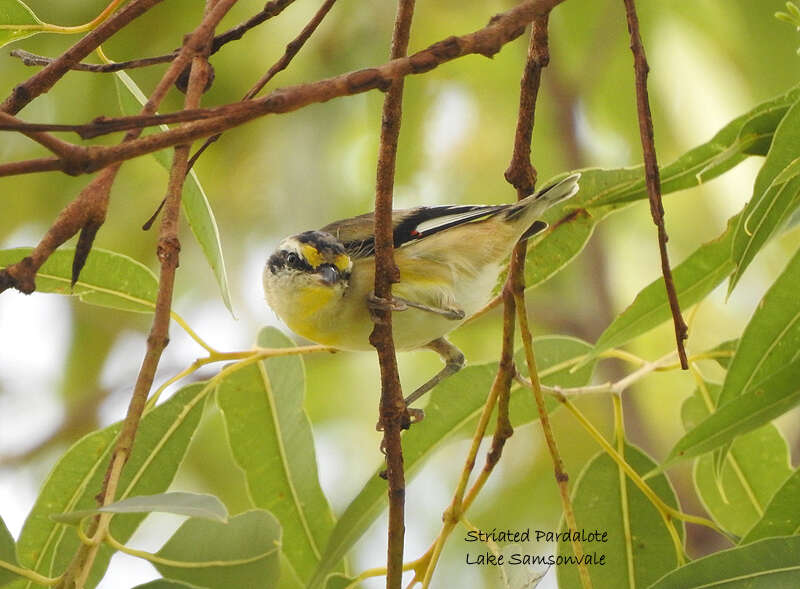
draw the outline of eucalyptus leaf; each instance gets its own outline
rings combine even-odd
[[[778,126],[765,161],[755,181],[752,198],[748,203],[738,223],[732,246],[732,257],[736,267],[731,277],[728,292],[732,292],[745,270],[760,250],[790,216],[798,204],[797,196],[800,192],[800,178],[791,171],[800,148],[800,100],[797,100],[785,115]],[[788,176],[789,180],[781,180]]]
[[[800,488],[800,469],[795,469],[776,492],[767,506],[763,515],[743,537],[739,544],[748,544],[771,536],[796,535],[800,532]]]
[[[226,523],[193,518],[186,521],[157,553],[160,558],[175,561],[174,565],[158,561],[153,564],[165,577],[210,589],[252,588],[267,589],[277,587],[280,569],[281,529],[277,519],[267,511],[253,510],[234,516]]]
[[[767,423],[791,409],[800,402],[800,359],[766,378],[744,394],[721,406],[713,413],[684,435],[674,446],[661,468],[666,468],[679,460],[701,455]]]
[[[93,248],[88,257],[78,282],[71,288],[72,264],[75,248],[60,248],[53,253],[37,272],[36,281],[37,291],[78,296],[81,301],[91,304],[136,312],[150,312],[154,311],[158,288],[158,279],[149,268],[127,256],[98,248]],[[32,248],[14,248],[0,251],[0,267],[5,267],[21,260],[32,252]]]
[[[228,309],[233,313],[226,267],[224,260],[219,232],[215,217],[207,197],[193,168],[189,174],[189,181],[184,183],[181,203],[189,225],[203,252],[213,272],[219,287],[223,301]],[[130,116],[139,114],[142,106],[147,102],[147,98],[134,81],[126,72],[116,72],[115,82],[121,109],[124,115]],[[167,151],[162,150],[152,155],[164,169],[169,171],[172,164]],[[145,130],[145,134],[154,132],[155,129]],[[161,130],[168,130],[166,126],[162,125]]]
[[[738,217],[734,217],[728,221],[727,229],[720,237],[701,246],[685,260],[673,269],[673,277],[681,308],[688,308],[701,300],[706,296],[730,274],[734,267],[730,257],[730,251],[733,233]],[[593,352],[595,356],[606,350],[620,346],[640,335],[649,331],[671,318],[671,312],[665,289],[663,276],[647,286],[637,294],[632,304],[620,314],[598,338]]]
[[[74,444],[61,458],[50,473],[22,530],[17,547],[20,564],[47,576],[56,576],[65,570],[80,543],[74,528],[52,521],[51,516],[55,514],[95,508],[95,497],[101,486],[120,427],[117,423],[86,436]],[[201,417],[204,401],[207,396],[207,385],[193,384],[180,390],[168,400],[145,415],[141,420],[134,446],[118,485],[118,496],[121,500],[133,496],[164,492],[173,479]],[[145,516],[140,514],[117,515],[111,522],[111,534],[121,542],[127,541]],[[105,544],[100,549],[86,587],[94,587],[105,571],[113,551]],[[27,582],[16,586],[32,589],[32,584]]]
[[[14,540],[3,521],[0,517],[0,560],[13,565],[18,566]],[[14,573],[0,566],[0,587],[18,578]]]
[[[151,495],[135,496],[94,509],[74,511],[53,516],[54,520],[63,523],[76,525],[85,517],[98,513],[149,513],[154,512],[169,513],[207,519],[214,521],[226,522],[228,518],[227,510],[220,500],[213,495],[181,492],[169,492]]]
[[[197,589],[197,586],[177,581],[166,579],[158,579],[135,587],[132,589]]]
[[[717,552],[689,563],[666,575],[648,588],[650,589],[694,589],[720,587],[727,589],[796,589],[800,576],[800,536],[768,538],[754,543]]]
[[[791,472],[789,465],[789,450],[785,439],[773,424],[767,424],[735,439],[723,460],[721,471],[717,476],[713,454],[706,454],[697,458],[694,465],[693,476],[698,495],[707,511],[720,526],[737,536],[742,536],[762,517],[769,501]],[[713,409],[720,387],[709,385],[705,388],[708,394],[698,390],[683,403],[681,414],[686,429],[690,429],[708,417]]]
[[[217,402],[224,415],[228,440],[237,463],[244,470],[254,506],[270,510],[279,520],[283,529],[283,551],[296,576],[306,583],[318,563],[334,525],[334,519],[329,505],[319,485],[315,452],[309,420],[303,408],[305,378],[303,362],[299,355],[272,358],[234,372],[218,383]],[[261,330],[257,345],[268,348],[293,347],[293,343],[277,329],[271,327]]]
[[[33,36],[43,31],[37,29],[37,25],[42,25],[43,23],[25,3],[20,0],[0,0],[0,47],[7,45],[11,42]]]
[[[800,282],[800,250],[793,257],[762,299],[743,332],[734,356],[730,363],[718,404],[724,406],[738,396],[752,390],[753,385],[780,368],[800,357],[800,299],[797,295],[797,289]]]
[[[647,587],[661,576],[678,566],[678,553],[663,519],[653,504],[621,471],[618,465],[604,452],[599,452],[586,466],[579,476],[572,493],[572,504],[578,528],[606,534],[606,541],[583,542],[582,551],[599,559],[604,556],[604,564],[587,566],[594,587],[611,587],[615,589]],[[624,448],[625,461],[639,474],[645,474],[656,466],[655,462],[635,446],[626,444]],[[668,505],[678,508],[677,497],[668,479],[663,474],[647,479],[647,484]],[[582,588],[577,566],[559,566],[556,572],[560,589]],[[569,540],[558,542],[558,554],[563,557],[574,556]],[[682,540],[684,533],[682,523],[672,520]],[[562,523],[561,533],[569,529]]]
[[[414,425],[410,434],[402,437],[404,465],[407,481],[411,479],[433,452],[448,441],[470,435],[474,431],[498,368],[497,362],[481,365],[469,366],[439,384],[430,394],[423,421]],[[339,519],[315,574],[308,587],[322,587],[328,575],[382,512],[387,505],[386,482],[379,474],[384,468],[379,467]],[[568,363],[583,357],[591,348],[586,342],[570,337],[552,336],[535,339],[534,344],[539,373],[547,375],[542,377],[543,384],[572,387],[585,385],[590,381],[594,366],[594,362],[573,373],[569,373],[574,363]],[[513,427],[517,427],[538,420],[538,412],[530,390],[518,387],[510,392],[509,413]],[[549,412],[559,405],[549,397],[545,402]],[[565,364],[563,368],[550,372],[549,368]],[[517,364],[521,372],[525,373],[524,364]],[[492,417],[490,424],[496,423]]]

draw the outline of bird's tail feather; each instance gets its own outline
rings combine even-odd
[[[511,222],[523,216],[527,221],[525,233],[519,239],[526,239],[546,228],[548,224],[537,219],[543,212],[552,206],[571,197],[579,191],[579,185],[580,173],[576,173],[529,196],[513,206],[506,211],[506,219]]]

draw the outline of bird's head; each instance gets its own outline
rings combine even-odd
[[[285,288],[302,289],[330,288],[339,289],[346,287],[350,276],[352,262],[341,243],[329,233],[318,231],[308,231],[284,239],[273,254],[268,259],[264,276],[265,287],[269,290],[270,284],[274,286],[279,284]]]

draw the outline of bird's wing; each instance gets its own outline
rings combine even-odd
[[[509,205],[456,205],[446,206],[422,207],[393,211],[393,231],[394,247],[398,248],[425,238],[444,230],[466,223],[483,220],[503,210],[507,209]],[[341,242],[350,256],[355,259],[374,255],[374,213],[369,213],[353,218],[337,221],[325,226],[320,230],[331,234]]]

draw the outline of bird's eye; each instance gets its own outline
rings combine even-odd
[[[299,266],[300,262],[300,259],[298,255],[294,252],[290,252],[287,256],[287,263],[291,266],[295,267]]]

